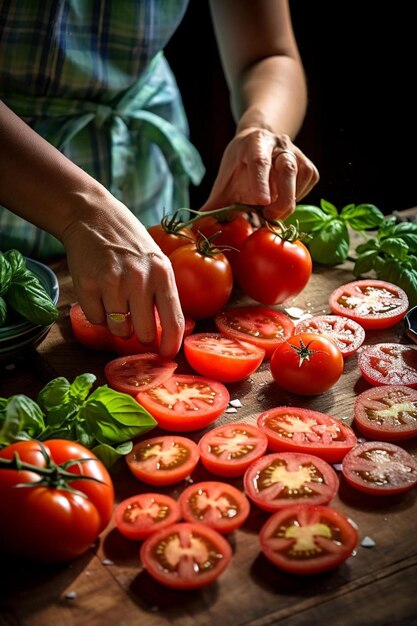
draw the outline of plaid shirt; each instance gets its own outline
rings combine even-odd
[[[189,205],[188,183],[198,184],[205,172],[198,153],[188,140],[188,126],[177,85],[162,51],[181,19],[187,6],[187,0],[1,0],[0,5],[0,98],[36,131],[106,187],[132,210],[146,226],[159,222],[163,215]],[[0,206],[0,250],[16,248],[28,256],[46,260],[63,252],[63,246],[53,237]]]

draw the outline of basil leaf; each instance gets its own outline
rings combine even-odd
[[[12,276],[12,268],[7,258],[0,251],[0,296],[2,296],[7,292]]]
[[[4,326],[7,318],[7,306],[6,302],[2,296],[0,294],[0,327]]]
[[[379,227],[384,221],[384,215],[376,206],[369,204],[361,204],[356,206],[351,203],[342,209],[340,216],[351,228],[359,232],[368,229],[374,229]]]
[[[378,278],[395,284],[402,288],[408,296],[410,308],[417,305],[417,262],[413,263],[414,267],[410,267],[408,263],[404,265],[401,261],[394,259],[389,259],[382,263],[379,263],[375,268]]]
[[[43,285],[33,273],[28,270],[18,277],[14,273],[7,293],[7,301],[12,308],[28,320],[35,324],[48,325],[52,323],[58,318],[59,312]]]
[[[374,250],[369,250],[360,255],[359,255],[355,262],[353,273],[357,277],[370,271],[373,269],[374,261],[378,254],[378,252]]]
[[[346,225],[338,219],[332,219],[318,232],[316,232],[313,239],[307,243],[313,261],[326,265],[334,265],[342,262],[347,258],[349,250],[349,235]]]
[[[13,279],[19,280],[27,270],[27,268],[24,256],[17,250],[13,249],[4,252],[5,259],[9,262],[11,269]]]
[[[400,259],[406,260],[409,252],[409,248],[407,244],[399,238],[389,237],[381,241],[380,252],[384,253],[390,256]]]
[[[78,375],[73,382],[70,387],[70,392],[72,396],[81,402],[85,400],[90,392],[93,384],[96,380],[96,375],[89,373]]]
[[[100,444],[96,446],[91,451],[104,463],[106,467],[111,467],[121,456],[125,456],[132,450],[133,446],[133,442],[130,441],[119,444],[116,448],[112,447],[106,444]]]
[[[285,219],[285,224],[297,226],[301,232],[308,233],[314,232],[316,230],[321,228],[329,219],[328,215],[319,208],[312,205],[297,205],[292,215]]]
[[[368,251],[369,250],[375,251],[380,249],[380,243],[377,239],[373,238],[372,238],[367,241],[363,243],[358,245],[355,250],[356,254],[361,254]]]
[[[378,230],[377,235],[378,238],[381,239],[388,236],[391,236],[392,229],[396,226],[397,223],[395,218],[387,218],[381,225]]]
[[[331,216],[332,217],[337,217],[338,215],[338,211],[336,207],[331,203],[325,200],[326,199],[321,199],[320,204],[321,209],[327,214]]]
[[[41,433],[44,428],[44,416],[39,406],[33,400],[22,394],[18,394],[10,397],[2,411],[0,433],[0,445],[6,445],[20,439],[35,438]]]

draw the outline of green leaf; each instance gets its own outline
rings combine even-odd
[[[380,252],[388,255],[400,259],[406,260],[409,252],[409,249],[407,244],[399,238],[390,237],[382,240],[380,248]]]
[[[8,260],[4,254],[0,252],[0,296],[3,296],[7,291],[9,287],[12,276],[12,268]]]
[[[356,206],[351,203],[342,209],[340,217],[345,220],[348,226],[355,230],[360,232],[367,229],[374,229],[379,227],[384,221],[384,215],[376,206],[369,204],[361,204]]]
[[[388,218],[382,223],[378,230],[377,235],[378,238],[381,239],[385,237],[391,236],[392,231],[394,227],[395,227],[397,223],[395,218]]]
[[[18,281],[24,275],[27,270],[25,259],[21,252],[15,249],[12,249],[4,252],[5,259],[9,262],[11,269],[12,274],[12,278]]]
[[[355,250],[356,254],[361,254],[368,251],[378,251],[380,248],[380,243],[378,239],[372,238],[367,241],[358,245]]]
[[[41,433],[44,428],[44,417],[39,405],[24,394],[18,394],[10,397],[2,411],[2,420],[0,430],[0,444],[6,445],[18,439],[31,437],[35,438]]]
[[[54,322],[58,318],[59,313],[50,296],[36,276],[28,270],[20,276],[13,274],[7,293],[7,302],[12,308],[25,318],[35,324],[48,325]]]
[[[293,225],[298,227],[301,232],[308,233],[314,232],[315,230],[319,229],[329,220],[329,216],[316,206],[310,205],[297,205],[295,210],[292,215],[285,219],[285,225]]]
[[[369,250],[358,256],[355,263],[353,271],[354,275],[357,277],[368,272],[372,270],[374,265],[374,261],[378,254],[378,252],[374,250]]]
[[[103,463],[106,467],[110,468],[121,456],[125,456],[127,454],[133,449],[133,444],[130,440],[129,442],[125,442],[119,445],[115,448],[110,446],[106,444],[100,444],[94,447],[92,451]]]
[[[93,385],[96,380],[96,375],[89,373],[85,373],[76,377],[70,387],[70,394],[81,403],[86,399]]]
[[[327,265],[335,265],[342,262],[347,258],[349,250],[349,235],[345,224],[338,219],[333,219],[328,222],[320,231],[315,233],[314,238],[310,241],[306,243],[311,254],[313,261]]]
[[[7,318],[7,306],[6,302],[2,296],[0,294],[0,327],[4,326]]]
[[[66,421],[70,421],[76,418],[83,403],[89,392],[92,385],[96,379],[96,376],[92,374],[82,374],[76,378],[71,385],[65,377],[59,377],[52,380],[40,391],[37,399],[39,404],[45,413],[45,421],[49,427],[55,426],[57,428],[62,426]]]
[[[414,263],[414,268],[395,259],[389,259],[384,262],[379,264],[376,270],[377,277],[382,280],[385,280],[394,284],[402,288],[408,296],[410,308],[417,305],[417,263]]]
[[[331,203],[325,200],[326,199],[321,199],[320,204],[320,206],[324,213],[331,216],[332,217],[337,217],[338,215],[338,211],[336,207]]]

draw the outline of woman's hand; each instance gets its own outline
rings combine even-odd
[[[234,204],[260,205],[264,207],[264,216],[268,219],[278,219],[283,220],[294,211],[296,203],[306,196],[319,180],[319,173],[314,164],[295,146],[287,135],[276,135],[265,129],[254,127],[239,131],[226,148],[220,166],[211,194],[201,210],[211,210]]]
[[[110,330],[114,335],[128,337],[134,332],[141,343],[149,344],[150,350],[155,351],[156,329],[154,306],[158,311],[162,328],[162,335],[159,351],[162,357],[172,358],[180,350],[184,329],[184,318],[180,304],[173,271],[170,262],[150,236],[145,228],[123,204],[109,194],[104,197],[100,210],[95,206],[77,213],[79,217],[66,228],[62,236],[62,241],[66,249],[69,268],[78,300],[88,320],[94,324],[107,323]],[[108,316],[115,313],[127,315]]]

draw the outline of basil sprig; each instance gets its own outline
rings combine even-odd
[[[133,447],[133,438],[154,428],[157,424],[155,419],[129,395],[113,390],[106,385],[98,387],[90,394],[91,388],[97,377],[87,372],[76,377],[72,384],[65,377],[59,377],[52,380],[40,391],[36,402],[22,394],[0,399],[0,448],[15,441],[33,439],[43,441],[53,438],[60,438],[76,441],[89,448],[109,467],[121,456],[127,454]]]

